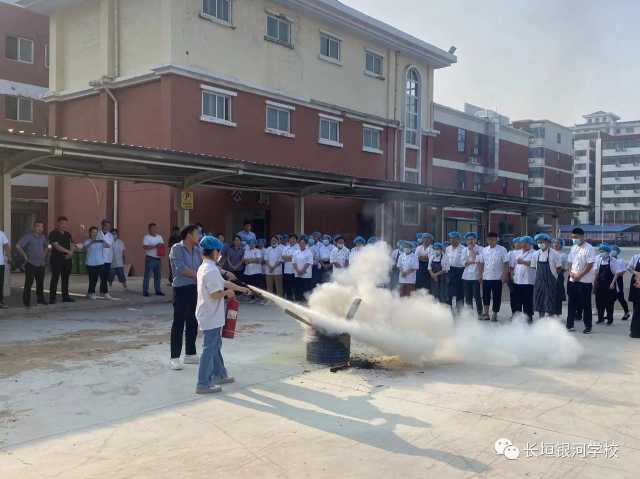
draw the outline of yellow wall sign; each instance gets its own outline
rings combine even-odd
[[[194,192],[190,191],[185,191],[181,192],[181,208],[185,210],[193,210],[194,208],[194,203],[195,197]]]

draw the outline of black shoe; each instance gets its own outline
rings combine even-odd
[[[576,331],[575,327],[567,327],[567,331],[570,332],[574,332]]]
[[[598,320],[597,319],[596,324],[600,324],[604,323],[604,319],[600,320]]]
[[[0,309],[8,309],[8,307],[4,302],[0,302]]]
[[[630,314],[629,313],[625,313],[621,319],[622,321],[626,321],[629,320],[630,316]]]
[[[583,333],[586,334],[590,334],[592,333],[592,329],[591,328],[588,328],[584,329]]]
[[[607,321],[606,325],[609,326],[611,326],[613,324],[613,320],[609,320],[611,321]]]
[[[70,297],[66,297],[61,301],[64,303],[74,303],[75,301],[76,300]]]
[[[57,303],[57,299],[55,298],[50,298],[49,300],[49,304],[55,304]]]
[[[158,296],[164,296],[166,295],[162,292],[156,292],[155,294]]]
[[[46,300],[42,299],[44,300],[38,300],[37,303],[39,305],[43,305],[45,306],[49,304]]]
[[[149,293],[148,292],[144,292],[143,295],[145,297],[149,297]]]

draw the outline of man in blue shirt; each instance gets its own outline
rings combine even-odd
[[[241,239],[244,245],[248,245],[251,240],[255,241],[258,239],[253,231],[252,233],[252,225],[250,221],[245,221],[243,225],[243,229],[239,232],[237,234]]]

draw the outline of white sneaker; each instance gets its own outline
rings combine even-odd
[[[87,299],[92,300],[96,300],[97,298],[98,297],[94,294],[88,294],[87,297]]]
[[[109,293],[105,293],[103,297],[104,299],[108,300],[112,300],[114,299]]]
[[[169,365],[171,370],[175,370],[175,371],[184,369],[183,368],[183,366],[179,358],[173,358],[175,359],[170,359],[170,363]]]
[[[184,360],[184,364],[199,364],[199,360],[200,360],[199,356],[197,354],[195,355],[185,355]]]

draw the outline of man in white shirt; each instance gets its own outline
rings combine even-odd
[[[523,312],[527,317],[529,323],[533,322],[533,293],[536,275],[536,271],[533,263],[535,251],[533,250],[534,240],[529,236],[525,236],[521,238],[521,249],[520,253],[516,259],[515,266],[512,273],[514,286],[513,291],[515,298],[515,312]]]
[[[566,326],[569,331],[575,331],[574,324],[575,320],[582,315],[585,328],[583,332],[589,335],[592,331],[592,310],[591,299],[593,286],[593,282],[595,278],[594,265],[596,260],[596,256],[593,247],[584,240],[584,230],[580,228],[575,228],[572,232],[572,237],[573,245],[568,260],[571,266],[568,290],[568,310]]]
[[[433,250],[432,246],[434,238],[432,234],[428,233],[423,233],[419,239],[421,243],[416,249],[415,254],[419,262],[419,267],[416,278],[416,289],[426,289],[430,291],[431,287],[431,278],[428,269],[429,260]]]
[[[205,236],[200,242],[203,254],[203,261],[196,274],[197,282],[197,301],[195,315],[199,325],[199,329],[204,332],[203,348],[200,358],[196,394],[208,394],[221,392],[221,384],[234,383],[234,378],[228,375],[221,352],[221,333],[226,321],[224,300],[234,298],[234,291],[248,293],[248,290],[223,280],[217,263],[224,245],[218,239],[212,236]]]
[[[330,259],[331,253],[335,247],[332,243],[332,239],[330,235],[326,234],[322,236],[322,241],[318,244],[317,251],[317,255],[320,268],[320,277],[319,282],[324,283],[329,281],[332,273],[332,268]]]
[[[408,241],[403,241],[400,246],[401,252],[397,264],[399,271],[399,283],[400,289],[399,291],[400,297],[409,297],[415,291],[416,277],[416,273],[419,267],[418,258],[412,250],[412,244]]]
[[[509,256],[507,250],[502,245],[498,245],[498,234],[490,231],[487,235],[487,240],[488,246],[484,247],[479,258],[482,274],[482,291],[484,310],[483,320],[489,320],[489,309],[492,304],[492,313],[491,321],[498,321],[498,314],[501,308],[502,294],[502,285],[507,281],[509,274]]]
[[[149,296],[149,286],[151,274],[153,275],[155,291],[156,295],[160,296],[164,296],[161,287],[161,254],[164,247],[164,241],[162,237],[158,232],[158,226],[154,223],[148,224],[148,232],[143,239],[143,248],[145,251],[145,267],[143,281],[143,294],[145,297]]]
[[[481,275],[480,258],[482,249],[477,244],[478,235],[474,232],[468,232],[464,237],[468,246],[464,250],[463,255],[463,259],[465,266],[462,276],[465,301],[465,305],[469,308],[473,308],[473,302],[475,301],[478,318],[482,318],[483,308],[481,294]]]
[[[453,307],[453,301],[455,297],[456,303],[454,312],[458,312],[462,309],[464,302],[464,290],[462,277],[465,266],[464,254],[466,248],[460,244],[461,237],[460,233],[456,231],[452,231],[447,235],[451,243],[445,250],[446,261],[449,266],[448,279],[448,294],[449,304]]]
[[[111,271],[111,266],[113,259],[113,253],[112,249],[114,238],[111,232],[112,230],[112,223],[106,219],[101,222],[101,228],[97,236],[96,240],[103,242],[103,254],[104,264],[100,274],[100,292],[105,299],[113,299],[109,292],[109,287],[108,282]]]
[[[512,316],[515,314],[517,301],[516,294],[514,291],[513,274],[516,264],[517,259],[520,255],[522,246],[522,237],[515,237],[512,241],[512,249],[508,253],[509,261],[509,265],[508,286],[510,294],[510,305]]]
[[[330,262],[333,269],[343,269],[349,266],[349,256],[350,252],[348,248],[346,248],[344,238],[338,234],[334,239],[336,246],[330,253]]]
[[[620,255],[620,249],[616,244],[611,247],[611,256],[615,263],[616,270],[618,271],[616,275],[616,298],[622,307],[624,312],[622,319],[624,321],[628,320],[630,317],[628,304],[625,298],[624,275],[626,272],[626,263]]]
[[[5,272],[6,258],[10,258],[10,243],[7,237],[4,232],[0,230],[0,309],[8,309],[4,301],[4,290]]]
[[[293,267],[295,274],[296,300],[303,303],[306,299],[305,296],[312,288],[312,269],[314,261],[314,255],[310,248],[307,247],[307,236],[301,236],[299,242],[298,241],[299,249],[293,254]]]
[[[295,272],[293,266],[293,258],[295,254],[299,249],[297,235],[291,234],[288,238],[288,244],[282,249],[283,273],[283,293],[285,298],[293,301],[296,299],[295,292]]]
[[[281,297],[283,296],[282,265],[283,264],[282,257],[284,247],[280,245],[278,236],[274,235],[271,239],[271,246],[264,251],[264,271],[266,282],[266,290]]]

